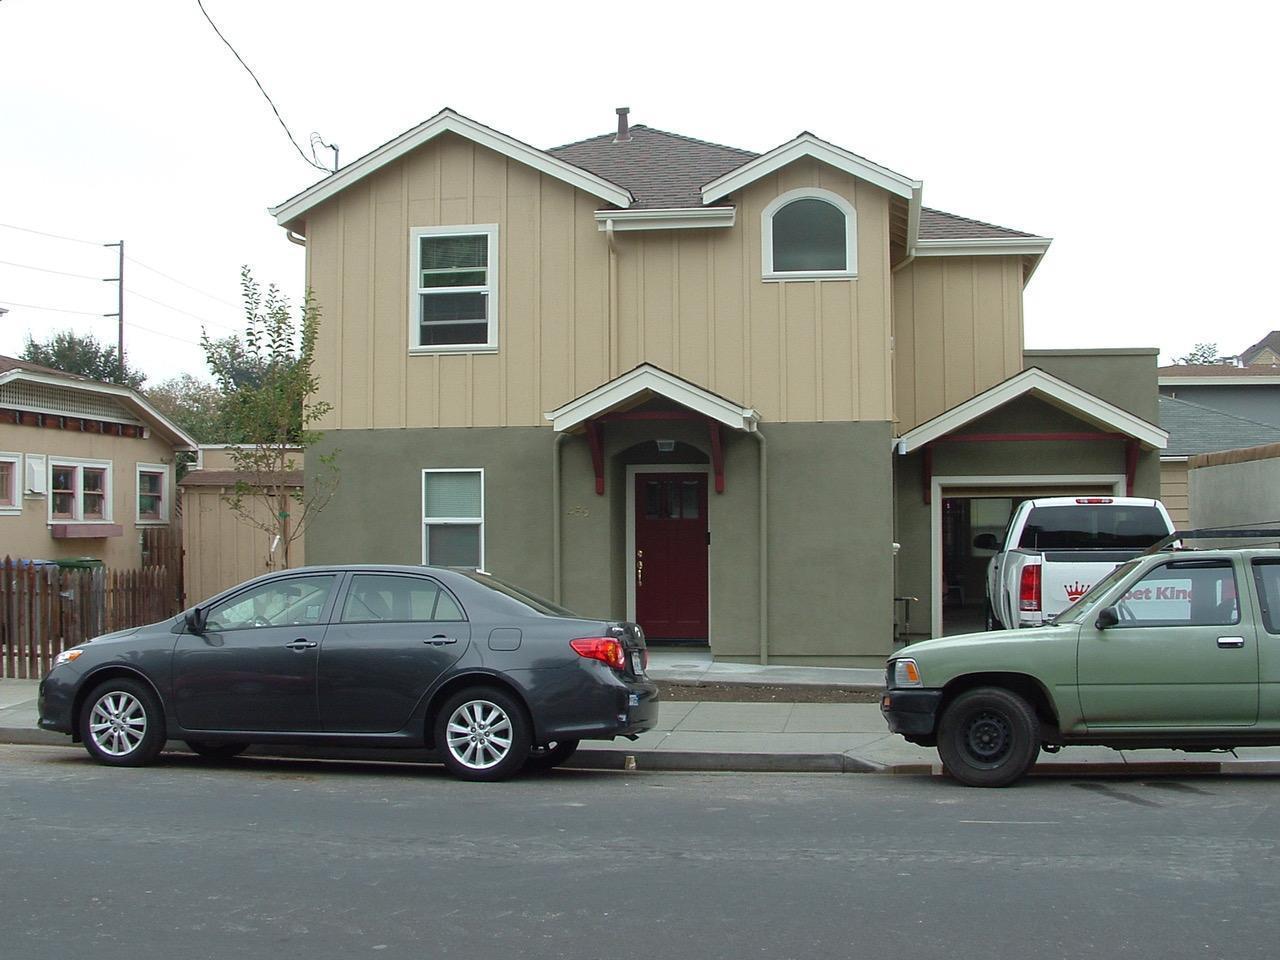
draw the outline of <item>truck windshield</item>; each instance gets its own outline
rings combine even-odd
[[[1075,504],[1071,505],[1034,507],[1028,514],[1019,542],[1019,547],[1041,550],[1086,549],[1144,549],[1171,533],[1167,520],[1156,506]]]
[[[1049,620],[1050,624],[1075,623],[1104,594],[1118,581],[1129,574],[1138,564],[1139,560],[1132,560],[1115,568],[1107,576],[1100,580],[1077,600],[1060,613]]]

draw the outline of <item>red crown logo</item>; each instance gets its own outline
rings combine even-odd
[[[1068,584],[1064,586],[1067,598],[1071,602],[1075,602],[1088,591],[1089,587],[1077,581],[1073,584]]]

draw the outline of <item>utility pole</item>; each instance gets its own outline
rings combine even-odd
[[[124,329],[124,291],[123,284],[124,262],[124,240],[114,243],[104,243],[103,247],[118,247],[118,274],[116,278],[104,278],[104,282],[118,282],[118,297],[117,312],[103,315],[107,317],[115,316],[118,320],[118,368],[119,382],[123,385],[125,380]]]

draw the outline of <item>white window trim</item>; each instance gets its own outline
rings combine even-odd
[[[421,563],[428,566],[427,549],[428,526],[461,525],[479,526],[479,570],[486,570],[485,525],[484,515],[485,509],[485,468],[468,467],[466,468],[425,468],[421,470],[420,484],[421,550]],[[478,474],[480,479],[480,502],[481,512],[479,517],[427,517],[425,504],[426,486],[425,481],[428,474],[467,473]]]
[[[98,460],[50,456],[47,460],[47,515],[49,524],[75,523],[94,524],[110,524],[114,522],[114,489],[113,462],[109,460]],[[73,467],[76,471],[76,486],[75,515],[69,518],[53,516],[54,492],[51,473],[58,467]],[[104,495],[104,517],[85,519],[83,515],[83,469],[87,468],[100,468],[105,470]]]
[[[783,193],[766,206],[762,212],[762,280],[774,282],[797,280],[856,279],[858,275],[857,226],[856,210],[848,200],[834,192],[818,188],[799,188]],[[845,217],[846,263],[845,268],[841,270],[776,271],[773,266],[773,217],[779,210],[793,202],[803,199],[816,199],[832,204],[842,211]]]
[[[498,224],[475,224],[411,228],[409,247],[409,340],[409,355],[428,355],[444,353],[494,353],[498,348],[499,293]],[[482,344],[434,345],[423,346],[418,344],[421,310],[420,294],[426,292],[487,292],[488,316],[487,340]],[[488,239],[488,250],[486,272],[488,282],[485,286],[423,289],[418,286],[420,241],[424,237],[454,235],[475,235],[486,234]]]
[[[135,508],[135,523],[139,526],[160,526],[169,525],[171,518],[170,510],[172,478],[171,466],[167,464],[138,462],[135,466],[134,504]],[[141,490],[141,476],[143,472],[163,474],[159,519],[146,519],[142,517],[140,504]]]
[[[12,494],[13,504],[0,504],[0,516],[15,516],[21,514],[25,486],[22,454],[14,452],[0,452],[0,462],[12,464],[11,490],[7,492]]]

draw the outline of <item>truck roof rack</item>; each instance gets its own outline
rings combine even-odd
[[[1240,528],[1199,528],[1187,530],[1178,530],[1152,545],[1144,554],[1150,554],[1162,551],[1179,541],[1194,539],[1255,539],[1280,541],[1280,527],[1260,528]]]

